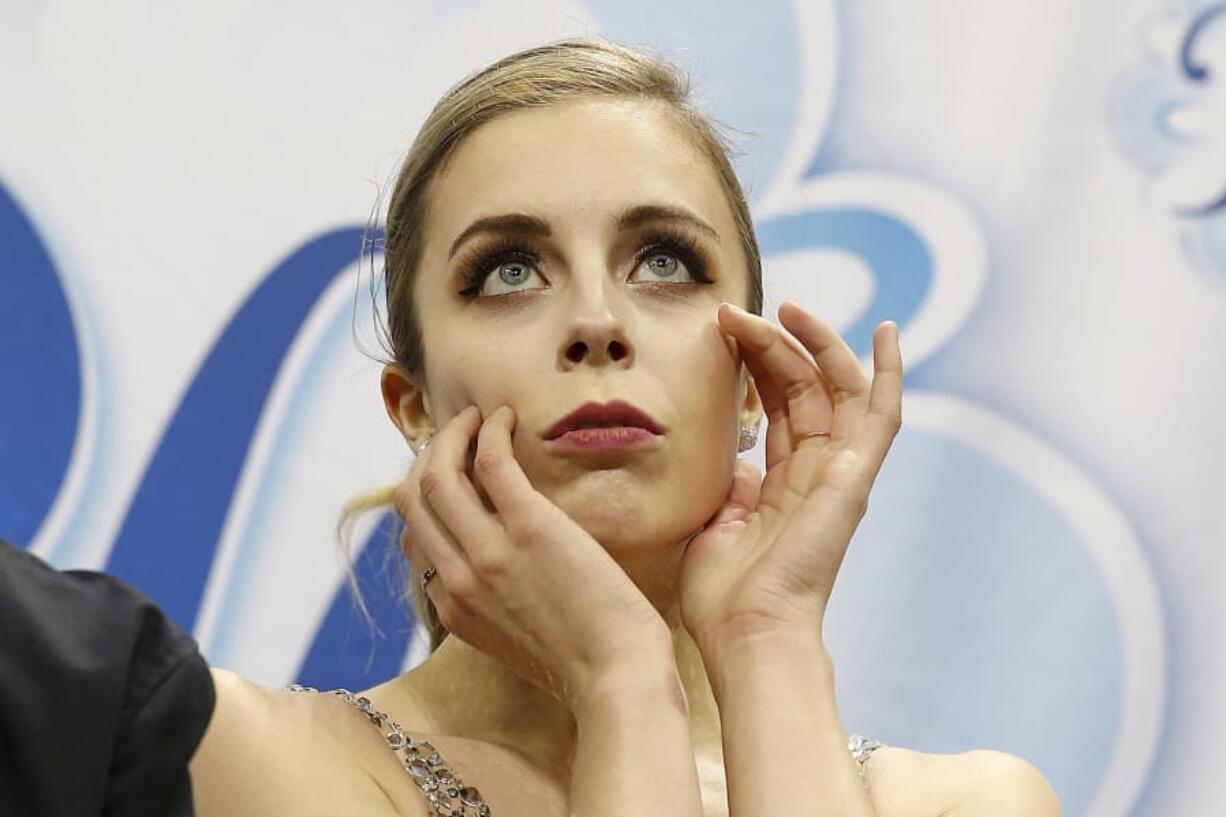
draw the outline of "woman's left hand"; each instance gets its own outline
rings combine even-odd
[[[793,302],[785,302],[777,314],[791,336],[765,319],[728,305],[720,306],[718,323],[736,342],[759,391],[768,420],[765,479],[748,461],[738,461],[726,503],[688,544],[682,563],[680,600],[683,622],[701,648],[726,638],[789,630],[820,634],[822,618],[849,541],[867,509],[869,491],[901,422],[902,362],[895,323],[881,323],[874,334],[874,374],[871,384],[849,346],[831,327]]]

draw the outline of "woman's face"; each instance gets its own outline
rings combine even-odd
[[[431,185],[424,245],[415,288],[423,340],[428,393],[421,395],[395,366],[383,380],[388,411],[406,436],[426,437],[471,403],[485,416],[507,403],[518,417],[513,439],[515,456],[531,482],[615,555],[631,556],[627,549],[678,543],[699,527],[719,506],[731,481],[739,424],[756,421],[761,408],[734,344],[719,328],[715,314],[721,301],[747,304],[746,264],[735,223],[714,169],[659,107],[638,101],[594,99],[504,115],[480,127],[458,147]],[[603,403],[616,399],[632,403],[667,428],[663,433],[630,449],[578,452],[544,439],[551,425],[587,401]]]

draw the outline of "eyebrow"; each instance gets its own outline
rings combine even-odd
[[[452,243],[448,256],[449,261],[465,241],[480,233],[507,233],[538,237],[548,237],[553,234],[549,223],[539,217],[524,213],[508,213],[478,219],[463,230]],[[721,241],[718,232],[706,222],[688,210],[673,205],[647,204],[630,207],[618,215],[615,223],[619,231],[629,230],[650,222],[671,221],[684,223],[712,237],[717,242]]]

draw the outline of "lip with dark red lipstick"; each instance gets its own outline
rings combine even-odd
[[[604,404],[588,402],[554,423],[543,435],[546,440],[561,448],[577,451],[601,451],[638,447],[648,444],[668,430],[643,410],[623,400],[614,400]]]

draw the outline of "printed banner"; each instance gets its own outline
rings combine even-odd
[[[1226,383],[1226,3],[1200,0],[1057,3],[615,2],[360,3],[92,4],[29,0],[0,7],[0,534],[60,566],[106,569],[137,583],[197,638],[210,661],[267,684],[365,687],[422,661],[427,645],[400,597],[407,576],[390,516],[364,516],[345,555],[334,532],[344,502],[405,472],[412,456],[382,410],[370,290],[379,259],[358,260],[367,226],[419,124],[442,92],[466,74],[519,48],[585,32],[656,49],[688,70],[701,105],[731,130],[764,258],[767,315],[792,298],[834,323],[869,367],[871,329],[883,319],[898,321],[907,370],[903,425],[846,559],[826,625],[848,729],[929,753],[994,748],[1030,759],[1051,779],[1069,816],[1217,815],[1223,807],[1226,657],[1222,496]],[[343,563],[349,557],[379,629],[372,635],[349,593]]]

